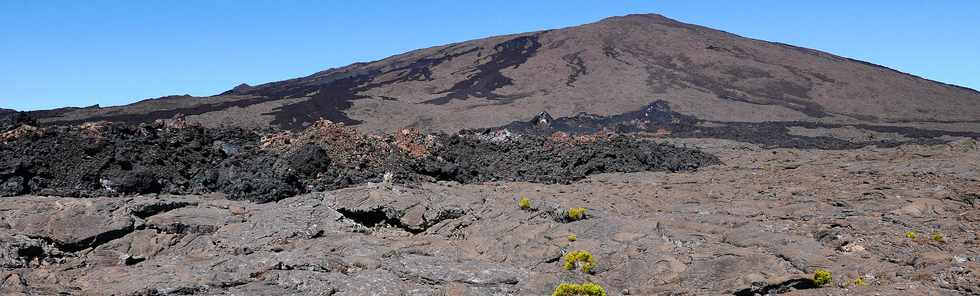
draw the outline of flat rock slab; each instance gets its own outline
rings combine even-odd
[[[226,224],[240,222],[243,220],[235,217],[228,209],[205,207],[180,208],[178,209],[150,217],[146,221],[147,227],[169,233],[213,233]]]
[[[3,214],[0,224],[16,233],[32,237],[38,237],[51,240],[56,244],[71,250],[78,250],[112,238],[121,236],[131,231],[134,226],[134,219],[124,207],[128,203],[127,199],[96,198],[92,199],[70,199],[35,197],[14,197],[5,199],[0,205],[0,210]]]
[[[407,255],[390,263],[391,270],[408,278],[418,278],[438,284],[453,283],[461,283],[480,286],[505,285],[515,285],[527,277],[527,273],[519,269],[506,265],[469,260],[460,262],[454,262],[450,259],[432,256]]]

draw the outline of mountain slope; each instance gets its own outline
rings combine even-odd
[[[908,125],[933,129],[977,130],[980,125],[980,92],[966,88],[935,82],[879,66],[805,48],[745,38],[717,30],[679,22],[657,15],[629,15],[569,28],[487,38],[418,50],[368,63],[359,63],[294,79],[253,86],[243,85],[213,97],[167,97],[120,107],[71,109],[35,113],[41,122],[51,123],[95,120],[142,121],[171,117],[179,113],[203,124],[298,129],[322,118],[348,123],[366,131],[389,131],[409,126],[444,131],[498,126],[529,119],[543,110],[558,118],[583,113],[614,115],[640,110],[655,100],[666,101],[674,111],[705,121],[730,122],[800,121],[839,124]]]

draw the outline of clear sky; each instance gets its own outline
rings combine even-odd
[[[70,1],[0,0],[0,108],[31,110],[65,106],[120,105],[147,98],[179,94],[214,95],[242,83],[256,84],[307,75],[317,71],[361,61],[372,61],[413,49],[496,35],[578,25],[611,16],[635,13],[659,13],[668,17],[755,38],[803,46],[876,63],[935,80],[980,89],[980,1],[679,1],[621,1],[617,0],[577,1],[299,1]]]

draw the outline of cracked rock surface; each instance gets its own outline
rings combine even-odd
[[[971,145],[908,146],[833,151],[762,148],[720,140],[679,140],[678,144],[698,146],[720,157],[724,164],[690,172],[648,172],[599,174],[568,184],[505,182],[462,184],[451,182],[426,183],[413,187],[366,184],[343,189],[306,194],[262,204],[209,195],[150,195],[103,198],[8,197],[0,199],[0,295],[549,295],[559,283],[596,282],[613,295],[974,295],[980,292],[980,185],[976,173],[980,153]],[[596,261],[591,273],[564,269],[563,253],[588,250]],[[833,283],[815,288],[809,280],[817,268],[832,271]],[[558,216],[572,206],[587,208],[586,219],[571,221]],[[519,197],[531,199],[531,210],[520,210]],[[905,236],[910,230],[918,234],[914,240]],[[860,277],[865,285],[853,284]]]

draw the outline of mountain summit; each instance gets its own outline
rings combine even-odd
[[[528,121],[541,111],[558,118],[584,113],[609,116],[640,110],[655,101],[666,101],[674,112],[709,122],[815,122],[825,124],[897,125],[946,130],[976,130],[980,124],[980,93],[971,89],[932,81],[873,64],[810,49],[747,38],[714,29],[684,23],[654,14],[613,17],[582,26],[486,38],[417,50],[376,61],[322,71],[309,76],[253,86],[241,85],[219,95],[208,97],[166,97],[118,107],[98,108],[74,108],[34,112],[42,123],[73,123],[95,120],[126,121],[148,121],[183,114],[190,121],[212,126],[300,129],[321,118],[344,123],[365,131],[390,131],[405,127],[444,131],[501,126],[516,121]]]

